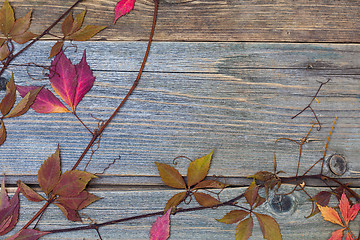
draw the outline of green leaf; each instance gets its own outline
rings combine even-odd
[[[38,172],[37,176],[39,184],[41,188],[48,197],[50,195],[49,194],[54,188],[56,186],[60,179],[61,172],[60,163],[59,146],[58,146],[54,154],[53,154],[46,160],[44,162],[41,166]]]
[[[253,212],[257,218],[263,234],[264,239],[273,240],[281,240],[282,238],[279,226],[275,219],[270,216],[254,212]]]
[[[236,230],[236,240],[245,240],[250,239],[248,238],[252,235],[253,227],[253,220],[251,216],[250,217],[242,221],[237,225]]]
[[[5,116],[11,109],[13,107],[16,100],[16,88],[15,86],[13,74],[12,75],[9,81],[6,86],[6,94],[5,96],[2,100],[0,104],[0,109],[3,116]]]
[[[26,113],[35,100],[37,95],[40,91],[43,88],[41,87],[34,89],[29,91],[25,96],[12,110],[9,114],[4,117],[6,118],[17,117],[22,115]]]
[[[189,187],[194,185],[198,183],[205,178],[208,173],[212,156],[214,149],[212,152],[207,155],[197,159],[189,164],[188,170],[187,173],[187,182]]]
[[[184,180],[180,173],[173,167],[166,164],[155,162],[159,172],[159,174],[163,182],[167,185],[174,188],[182,189],[186,189],[186,185]]]
[[[170,208],[172,207],[176,207],[178,205],[183,201],[186,196],[186,192],[181,192],[176,194],[171,198],[169,199],[165,207],[164,211],[166,211]]]
[[[106,28],[106,26],[87,25],[74,33],[68,36],[67,39],[77,41],[86,41],[102,30]]]
[[[211,207],[216,205],[221,204],[221,202],[215,198],[211,196],[208,194],[203,193],[199,192],[195,192],[194,195],[195,198],[198,203],[202,206],[207,207]]]
[[[247,216],[248,216],[250,212],[242,210],[233,210],[229,212],[224,216],[224,217],[220,219],[215,219],[218,221],[227,224],[232,224],[242,220],[243,219]]]

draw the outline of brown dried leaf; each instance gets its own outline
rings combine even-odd
[[[68,36],[67,39],[77,41],[86,41],[102,30],[106,28],[106,26],[87,25],[79,30]]]
[[[253,212],[257,218],[263,234],[264,239],[273,240],[281,240],[282,238],[279,226],[275,219],[270,216],[254,212]]]
[[[61,171],[60,163],[59,146],[58,146],[54,154],[53,154],[46,160],[44,162],[41,166],[38,172],[37,176],[39,184],[41,188],[48,197],[50,195],[49,194],[54,188],[56,186],[60,179]]]
[[[73,22],[72,28],[70,34],[71,34],[79,30],[81,27],[83,23],[84,18],[86,13],[86,10],[84,10],[84,11],[76,15],[76,16]]]
[[[195,192],[194,195],[197,202],[202,206],[207,207],[211,207],[217,205],[222,203],[216,199],[208,194],[203,193],[199,192]]]
[[[5,126],[3,121],[1,119],[0,123],[1,121],[0,136],[0,146],[5,142],[7,134],[6,131]]]
[[[242,210],[233,210],[229,212],[224,216],[224,217],[220,219],[215,219],[218,221],[227,224],[232,224],[242,220],[243,219],[248,215],[249,215],[250,212]]]
[[[245,240],[250,239],[248,238],[252,235],[253,227],[253,219],[251,215],[250,217],[242,221],[237,225],[236,230],[236,240]]]
[[[29,91],[25,96],[12,110],[9,114],[4,117],[6,118],[17,117],[22,115],[26,113],[35,100],[37,95],[40,91],[43,88],[41,87],[34,89]]]
[[[14,24],[15,20],[14,16],[14,12],[12,8],[7,0],[5,0],[1,9],[0,10],[0,31],[6,36],[8,35],[12,28]]]
[[[266,200],[266,199],[258,195],[257,196],[257,197],[255,201],[255,206],[252,208],[254,209],[262,205]]]
[[[20,180],[16,183],[18,183],[18,187],[19,187],[21,192],[29,201],[38,202],[46,200],[40,195],[27,185],[21,181]]]
[[[94,202],[100,199],[102,199],[101,198],[94,195],[85,190],[78,195],[76,196],[70,196],[68,197],[64,196],[60,196],[57,200],[61,205],[65,206],[70,209],[76,210],[80,210],[84,208]]]
[[[58,206],[68,220],[73,221],[82,221],[82,220],[77,210],[71,209],[59,203],[53,203],[57,206]]]
[[[3,44],[0,48],[0,61],[4,60],[5,59],[9,56],[10,52],[8,47],[7,44]]]
[[[181,192],[176,194],[171,198],[169,199],[164,209],[164,211],[166,211],[170,208],[172,207],[176,207],[178,205],[183,201],[186,196],[186,192]]]
[[[89,181],[93,178],[97,178],[96,176],[90,173],[84,171],[74,170],[70,170],[61,175],[60,179],[56,186],[55,186],[53,190],[53,194],[66,197],[75,196],[79,195],[86,187]]]
[[[62,24],[62,31],[65,37],[69,35],[71,32],[71,30],[73,26],[73,18],[72,14],[73,16],[72,10],[64,20]]]
[[[205,180],[200,182],[196,185],[195,185],[194,189],[198,189],[202,188],[200,189],[209,188],[217,188],[222,189],[226,187],[227,185],[218,181],[214,180]]]
[[[16,88],[15,86],[13,74],[12,75],[9,81],[6,86],[6,94],[5,96],[2,100],[0,104],[0,109],[3,116],[5,116],[10,111],[14,104],[16,100]]]
[[[163,182],[167,185],[174,188],[182,189],[186,189],[186,185],[184,180],[180,173],[174,168],[173,167],[166,164],[155,162],[155,163],[158,168],[159,174]]]
[[[253,181],[250,185],[246,190],[244,194],[245,197],[250,206],[253,206],[256,200],[258,195],[258,191],[259,187],[256,184],[254,179]]]
[[[14,36],[12,38],[15,42],[19,44],[23,44],[29,41],[38,36],[38,35],[33,33],[29,31],[27,31],[22,34]]]
[[[208,173],[212,156],[214,149],[212,152],[207,155],[197,159],[189,164],[188,170],[187,173],[187,182],[189,187],[194,185],[198,183],[205,178]]]
[[[314,196],[314,197],[309,200],[314,201],[318,204],[322,206],[327,206],[330,200],[332,193],[331,193],[327,191],[320,191],[319,193]],[[315,207],[312,212],[311,212],[309,216],[306,216],[306,218],[309,218],[319,213],[320,211],[316,204]]]
[[[11,30],[10,35],[13,36],[20,35],[24,33],[29,29],[30,25],[32,10],[30,10],[24,17],[16,19],[16,20],[12,29]]]
[[[64,42],[62,41],[57,41],[51,49],[51,50],[49,58],[51,58],[57,55],[62,49]]]

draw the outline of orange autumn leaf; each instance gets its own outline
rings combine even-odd
[[[325,221],[328,221],[341,226],[346,227],[343,224],[341,219],[338,213],[332,208],[326,206],[322,206],[318,204],[317,205]]]

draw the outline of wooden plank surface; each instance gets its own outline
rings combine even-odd
[[[106,173],[110,176],[129,177],[140,177],[133,184],[142,183],[144,175],[149,177],[149,184],[160,184],[154,161],[169,163],[177,156],[184,155],[194,159],[216,149],[210,173],[230,177],[245,177],[261,170],[272,170],[273,154],[276,153],[279,169],[285,169],[288,174],[294,174],[297,163],[298,146],[286,141],[274,142],[278,137],[289,137],[298,140],[306,135],[314,118],[309,110],[294,120],[290,118],[307,105],[319,85],[318,81],[332,80],[321,90],[318,98],[321,102],[313,105],[323,125],[322,131],[313,131],[310,137],[319,140],[311,142],[304,147],[301,172],[321,157],[331,125],[336,116],[338,120],[326,156],[336,153],[344,155],[350,167],[344,177],[357,178],[360,166],[358,161],[360,137],[359,128],[360,91],[359,84],[359,47],[355,45],[323,44],[188,43],[154,43],[143,77],[138,88],[102,137],[101,147],[87,170],[100,173],[115,157],[122,156]],[[0,167],[7,175],[31,175],[33,182],[40,164],[60,145],[64,170],[71,167],[91,137],[71,114],[40,114],[30,111],[26,116],[5,121],[8,131],[8,140],[0,149]],[[87,48],[88,61],[97,79],[94,87],[78,107],[79,116],[93,129],[98,122],[89,115],[105,119],[117,105],[134,79],[143,53],[144,43],[120,43],[97,42],[78,45],[78,54],[69,49],[68,53],[73,62],[79,61],[83,48]],[[45,56],[51,44],[47,41],[37,44],[35,55],[27,55],[17,61],[18,65],[30,62],[49,65],[49,60]],[[43,85],[51,88],[48,80],[33,80],[26,74],[25,67],[15,66],[11,69],[18,85],[30,84]],[[187,161],[179,161],[178,167],[182,174],[186,173]],[[38,68],[28,68],[32,77],[38,77],[42,70]],[[105,184],[119,184],[110,177],[100,181]]]
[[[173,190],[163,190],[130,189],[123,191],[113,191],[93,190],[92,193],[102,197],[102,200],[91,205],[80,212],[84,218],[84,224],[70,222],[65,219],[57,207],[50,207],[48,211],[44,214],[42,224],[38,225],[42,230],[58,228],[67,228],[81,226],[93,220],[99,223],[123,217],[127,217],[154,212],[162,210],[167,199],[179,191]],[[309,219],[303,218],[311,213],[311,203],[304,194],[296,192],[290,195],[291,206],[288,210],[280,212],[271,205],[271,200],[256,211],[258,212],[268,214],[276,218],[281,227],[281,231],[284,240],[289,239],[312,239],[317,240],[328,239],[334,229],[334,224],[322,220],[319,214]],[[220,218],[233,208],[226,207],[213,210],[205,210],[197,212],[181,213],[171,217],[171,239],[187,239],[191,240],[218,239],[235,239],[235,225],[229,225],[220,223],[215,220]],[[103,239],[149,239],[149,232],[152,224],[157,217],[153,217],[140,220],[127,222],[102,228],[100,230]],[[95,231],[82,231],[57,234],[52,234],[44,237],[44,239],[84,239],[91,240],[99,239]],[[19,223],[19,227],[25,224],[28,219],[42,206],[40,203],[29,202],[22,198],[22,213]],[[225,200],[231,198],[244,191],[246,188],[232,188],[224,191],[221,195],[221,199]],[[254,216],[254,231],[251,239],[263,239],[261,230]],[[321,188],[310,188],[306,189],[312,194],[325,189]],[[187,208],[196,206],[195,202],[188,205],[181,205],[181,207]],[[284,185],[283,192],[290,191],[291,187]],[[331,201],[330,205],[336,205],[336,201]],[[321,223],[321,231],[319,231],[319,223]],[[355,225],[353,229],[359,229]]]
[[[360,43],[360,6],[358,1],[346,0],[335,1],[321,0],[317,1],[307,0],[292,1],[278,0],[230,0],[160,0],[159,16],[154,39],[160,41],[260,41],[283,42],[345,42]],[[153,4],[151,0],[137,0],[134,10],[126,17],[119,20],[117,24],[113,26],[113,10],[117,1],[109,0],[88,0],[77,8],[75,12],[78,13],[86,8],[88,12],[86,23],[110,26],[95,38],[108,41],[127,40],[147,40],[153,12]],[[17,16],[24,16],[29,9],[34,9],[32,29],[35,33],[40,33],[74,2],[74,0],[64,0],[60,1],[52,0],[43,1],[33,0],[12,0],[11,4],[15,7]],[[58,34],[61,28],[59,26],[53,33]]]

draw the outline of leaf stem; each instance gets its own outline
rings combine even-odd
[[[94,134],[85,124],[78,116],[75,111],[72,112],[73,114],[78,120],[91,134],[91,135],[95,135]]]

